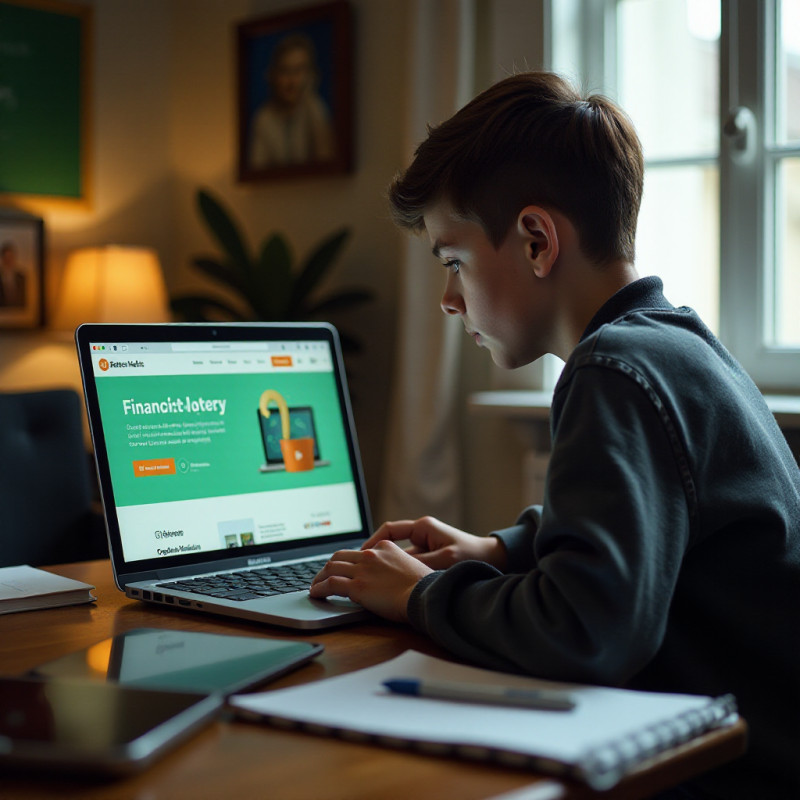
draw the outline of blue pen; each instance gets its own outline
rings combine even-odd
[[[575,708],[575,702],[565,691],[525,689],[508,687],[403,678],[393,678],[382,683],[392,693],[467,702],[521,707],[545,710],[568,711]]]

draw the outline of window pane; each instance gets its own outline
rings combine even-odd
[[[783,0],[781,7],[781,15],[779,45],[777,50],[778,64],[777,76],[778,80],[777,137],[780,143],[800,141],[800,0]]]
[[[618,99],[631,117],[641,138],[646,159],[718,154],[720,4],[719,0],[618,0]]]
[[[652,168],[646,173],[644,194],[637,235],[637,267],[640,275],[658,275],[664,282],[666,297],[675,305],[688,305],[695,309],[707,325],[717,333],[719,326],[719,189],[718,168],[710,166],[691,166],[676,168]]]
[[[800,158],[788,158],[779,163],[778,170],[777,215],[777,238],[778,246],[776,272],[776,345],[800,347],[800,315],[797,308],[797,302],[800,295]]]

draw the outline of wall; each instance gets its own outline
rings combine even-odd
[[[234,26],[238,22],[304,4],[258,0],[220,3],[216,0],[174,0],[182,27],[175,34],[171,139],[171,160],[175,167],[176,238],[180,254],[198,253],[209,245],[198,224],[192,201],[197,186],[208,186],[224,198],[236,212],[253,241],[261,241],[266,234],[277,229],[286,233],[298,259],[323,237],[341,226],[350,226],[353,235],[335,271],[336,284],[370,286],[378,296],[374,303],[357,311],[349,325],[363,333],[367,350],[350,363],[351,389],[370,496],[377,497],[382,468],[384,430],[395,335],[395,288],[399,266],[400,235],[390,223],[382,198],[386,185],[403,160],[400,133],[403,129],[406,21],[408,4],[400,0],[370,0],[354,3],[356,22],[356,172],[352,175],[255,184],[235,183],[235,59]],[[184,258],[174,265],[174,283],[181,288],[194,281]]]
[[[395,299],[401,237],[390,224],[381,197],[390,178],[405,160],[401,141],[409,4],[401,0],[353,0],[356,22],[356,168],[353,175],[245,185],[235,180],[235,23],[309,4],[304,0],[82,0],[93,8],[93,200],[90,208],[65,210],[48,203],[24,203],[46,219],[48,304],[52,310],[66,254],[77,246],[112,242],[151,245],[159,251],[169,289],[176,293],[201,282],[188,266],[193,255],[213,248],[194,212],[194,194],[199,185],[211,188],[235,211],[253,242],[274,230],[284,231],[299,258],[324,236],[343,224],[352,227],[352,239],[337,265],[330,284],[367,286],[375,292],[376,301],[357,313],[352,323],[366,333],[367,348],[350,364],[355,413],[370,495],[377,498],[382,469],[383,439],[395,334]],[[0,389],[9,390],[68,385],[79,388],[79,375],[69,334],[49,331],[37,333],[0,332]]]
[[[75,0],[93,8],[93,202],[88,209],[63,210],[46,203],[31,206],[44,217],[47,228],[48,302],[52,310],[65,257],[74,247],[112,242],[153,246],[159,251],[169,289],[176,292],[204,283],[189,267],[191,257],[212,247],[194,211],[194,193],[199,186],[211,187],[235,211],[253,242],[274,230],[285,231],[298,257],[339,225],[351,225],[354,234],[332,278],[337,285],[369,285],[377,301],[359,312],[354,322],[365,334],[367,349],[351,365],[355,415],[375,519],[383,518],[376,504],[383,475],[384,437],[395,349],[396,291],[403,238],[388,221],[382,197],[392,175],[408,161],[403,147],[411,17],[412,0],[353,0],[356,20],[356,168],[353,175],[259,184],[238,184],[235,179],[236,89],[234,28],[238,22],[310,4],[315,0]],[[517,388],[537,381],[536,369],[510,373],[494,368],[486,352],[464,343],[462,430],[464,441],[465,527],[480,533],[511,522],[520,508],[521,460],[525,445],[516,429],[500,419],[476,418],[465,411],[468,392],[490,388]],[[543,0],[477,0],[481,44],[476,56],[476,84],[479,89],[516,68],[536,67],[543,62]],[[81,385],[69,333],[20,334],[0,331],[0,390]]]
[[[170,195],[163,190],[169,179],[167,138],[169,93],[160,76],[169,71],[171,20],[169,6],[157,0],[139,0],[136,4],[118,0],[105,0],[95,3],[85,1],[81,4],[93,6],[93,32],[90,95],[92,100],[90,134],[91,148],[92,198],[89,206],[67,208],[51,202],[16,197],[14,202],[44,217],[46,248],[45,266],[47,310],[52,311],[66,254],[77,246],[113,242],[156,246],[162,254],[170,237]],[[48,331],[31,333],[0,332],[0,388],[7,390],[45,387],[57,385],[80,388],[79,375],[69,333]]]

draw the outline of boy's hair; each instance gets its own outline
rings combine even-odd
[[[634,260],[636,226],[643,186],[643,160],[640,142],[628,117],[604,96],[592,95],[584,99],[563,78],[548,72],[531,72],[514,75],[496,83],[439,126],[429,126],[427,139],[417,148],[412,165],[390,185],[389,196],[393,218],[399,226],[418,232],[424,229],[423,213],[434,203],[447,201],[459,215],[480,223],[495,248],[500,247],[518,213],[526,206],[534,204],[559,210],[575,225],[584,254],[601,264],[614,259]]]

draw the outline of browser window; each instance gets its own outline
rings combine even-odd
[[[125,561],[136,561],[336,535],[362,529],[361,516],[329,343],[318,341],[235,342],[91,342],[90,350]]]

